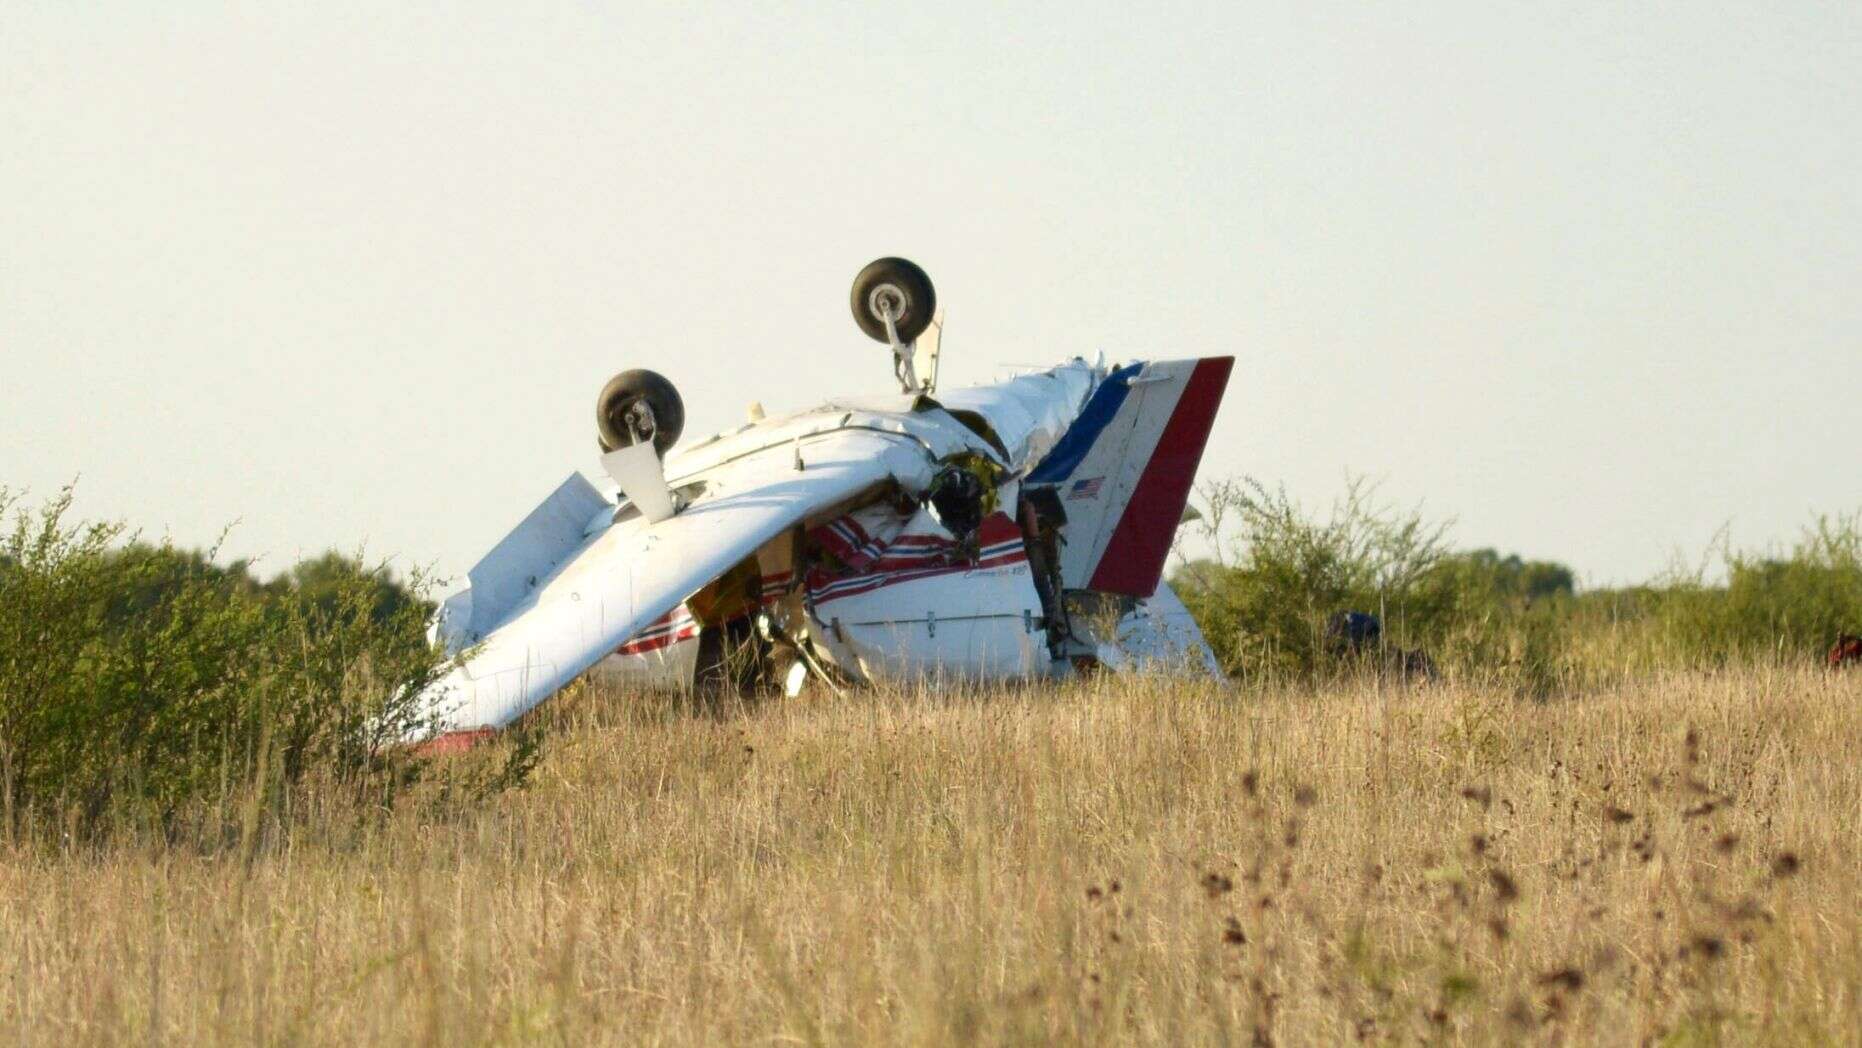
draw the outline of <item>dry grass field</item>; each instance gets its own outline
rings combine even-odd
[[[1856,1044],[1862,1015],[1862,676],[1761,669],[1661,679],[1539,704],[1477,687],[1259,692],[1116,680],[1061,689],[957,696],[853,695],[702,716],[614,695],[577,694],[556,709],[545,757],[530,785],[464,811],[409,805],[380,820],[309,813],[291,833],[233,856],[121,843],[66,851],[22,843],[0,852],[0,1040],[29,1044],[772,1044],[1133,1043]]]

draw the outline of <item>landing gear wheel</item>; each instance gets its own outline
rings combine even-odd
[[[898,341],[902,344],[912,343],[931,324],[936,308],[936,295],[931,281],[920,267],[904,258],[888,257],[876,260],[862,269],[853,282],[851,306],[855,321],[863,332],[880,343],[889,343],[884,314],[890,311]]]
[[[661,458],[678,440],[684,424],[684,410],[681,397],[667,379],[653,371],[637,369],[619,373],[605,385],[598,399],[596,415],[599,442],[603,453],[632,445],[643,440],[651,440]]]

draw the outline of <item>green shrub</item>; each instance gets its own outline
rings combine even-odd
[[[1173,580],[1228,671],[1245,677],[1310,678],[1331,665],[1323,635],[1328,617],[1342,610],[1367,610],[1383,618],[1386,643],[1398,647],[1413,646],[1437,629],[1458,594],[1432,579],[1449,555],[1445,544],[1446,524],[1427,522],[1418,511],[1394,512],[1375,504],[1371,487],[1355,479],[1324,520],[1311,516],[1282,491],[1247,478],[1206,485],[1201,492],[1201,528],[1211,547],[1212,557],[1183,566]]]
[[[413,697],[448,666],[425,639],[424,581],[403,588],[383,570],[332,554],[306,563],[272,583],[259,584],[242,564],[219,568],[210,554],[128,542],[120,524],[71,523],[69,489],[34,512],[17,509],[17,497],[0,489],[0,516],[12,513],[12,526],[0,540],[0,815],[9,834],[34,823],[84,835],[131,824],[170,834],[186,822],[215,835],[214,821],[237,808],[249,820],[252,806],[279,818],[306,786],[349,799],[363,809],[391,806],[422,769],[422,757],[395,743],[424,729]]]
[[[1308,679],[1365,668],[1326,652],[1323,627],[1333,613],[1356,609],[1380,615],[1384,650],[1421,649],[1448,673],[1514,682],[1534,694],[1661,669],[1716,667],[1762,659],[1798,661],[1821,656],[1840,632],[1862,632],[1862,514],[1819,518],[1785,556],[1752,554],[1716,544],[1723,579],[1710,581],[1708,565],[1669,573],[1648,585],[1579,593],[1568,567],[1487,550],[1450,551],[1447,524],[1375,504],[1370,487],[1353,480],[1325,518],[1306,512],[1281,492],[1246,479],[1209,484],[1200,491],[1201,522],[1213,556],[1181,566],[1172,579],[1229,673],[1251,679]]]
[[[1666,642],[1694,663],[1719,665],[1756,658],[1790,659],[1821,655],[1840,633],[1862,631],[1862,513],[1818,518],[1784,556],[1739,551],[1723,538],[1715,545],[1725,581],[1709,583],[1705,566],[1689,572],[1673,572],[1642,599]]]
[[[1327,650],[1326,623],[1337,611],[1370,611],[1383,621],[1383,650],[1437,649],[1474,610],[1464,607],[1478,584],[1497,587],[1500,563],[1455,555],[1447,547],[1448,524],[1427,520],[1419,510],[1392,510],[1375,502],[1373,488],[1353,479],[1325,519],[1308,514],[1282,490],[1270,490],[1252,478],[1221,481],[1201,489],[1201,527],[1215,556],[1185,565],[1172,578],[1227,670],[1245,678],[1302,679],[1349,667]]]

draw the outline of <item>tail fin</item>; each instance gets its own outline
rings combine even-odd
[[[1112,372],[1095,391],[1072,426],[1026,480],[1027,485],[1052,487],[1067,517],[1059,568],[1063,587],[1147,597],[1156,590],[1233,365],[1232,356],[1135,364]]]

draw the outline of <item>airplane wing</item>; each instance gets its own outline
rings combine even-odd
[[[474,647],[460,665],[422,694],[423,711],[444,732],[504,727],[756,549],[806,517],[889,479],[923,485],[937,457],[922,438],[870,429],[841,429],[755,449],[705,474],[703,491],[685,511],[654,524],[624,505],[598,515],[579,543],[559,558],[529,556],[536,573],[523,581],[529,592],[503,610],[469,609]],[[559,550],[562,513],[591,505],[571,481],[528,518],[513,538],[549,520]],[[495,572],[505,590],[521,568],[506,566]],[[498,547],[516,560],[508,541]]]

